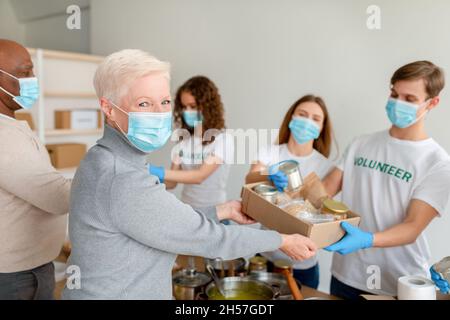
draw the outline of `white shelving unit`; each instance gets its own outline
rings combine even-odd
[[[55,129],[54,124],[54,110],[94,109],[99,107],[93,86],[93,79],[97,66],[105,58],[100,56],[68,52],[28,48],[34,64],[34,71],[39,80],[40,88],[40,98],[37,104],[31,111],[36,128],[37,135],[44,144],[51,143],[68,143],[70,142],[85,143],[89,149],[101,136],[103,129],[83,130],[69,130]],[[66,176],[71,177],[77,168],[59,170]]]

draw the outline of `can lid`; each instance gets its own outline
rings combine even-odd
[[[331,199],[328,198],[323,201],[323,206],[328,210],[335,213],[346,213],[350,210],[349,209],[344,203]]]
[[[259,265],[265,265],[267,263],[267,259],[261,256],[256,256],[254,257],[253,257],[249,260],[250,264]]]
[[[294,172],[298,170],[298,162],[294,160],[288,160],[279,163],[278,169],[281,170],[287,174]]]
[[[281,260],[275,260],[274,262],[274,266],[281,269],[288,269],[292,268],[293,264],[289,261],[288,260],[284,260],[280,259]]]
[[[273,195],[277,193],[278,192],[276,188],[274,186],[266,184],[261,184],[254,187],[253,190],[259,194],[266,195]]]

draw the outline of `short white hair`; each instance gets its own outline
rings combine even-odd
[[[98,99],[104,97],[111,100],[117,104],[121,98],[127,94],[130,87],[135,80],[153,73],[162,73],[170,81],[170,64],[159,60],[145,51],[134,49],[126,49],[114,53],[106,57],[104,61],[99,66],[96,71],[94,78],[94,85]]]

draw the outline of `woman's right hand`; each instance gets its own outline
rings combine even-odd
[[[430,268],[431,277],[433,281],[435,284],[443,294],[449,294],[450,292],[450,286],[449,282],[440,275],[433,267]]]
[[[317,248],[313,241],[308,238],[301,235],[297,234],[288,235],[282,234],[282,244],[280,250],[291,258],[291,259],[301,261],[306,260],[313,257],[317,253]]]
[[[282,192],[288,185],[288,178],[286,174],[281,170],[279,170],[279,164],[273,164],[275,165],[271,165],[268,169],[269,177],[268,175],[268,180],[272,182],[278,190],[278,191]]]

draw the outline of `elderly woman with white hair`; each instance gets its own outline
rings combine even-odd
[[[210,208],[196,210],[180,201],[166,189],[156,176],[149,176],[146,161],[148,153],[158,149],[164,145],[171,135],[172,122],[169,65],[140,50],[123,50],[107,57],[97,70],[94,81],[96,92],[106,119],[104,135],[89,152],[79,167],[72,184],[69,227],[73,250],[68,264],[78,266],[68,282],[74,285],[65,287],[63,299],[172,299],[171,272],[178,254],[228,259],[246,256],[259,252],[272,251],[279,248],[294,259],[306,259],[315,255],[316,247],[310,240],[300,235],[281,235],[273,231],[266,231],[240,226],[226,226],[218,222],[224,219],[230,219],[240,224],[246,224],[254,222],[242,213],[240,202],[232,201]]]

